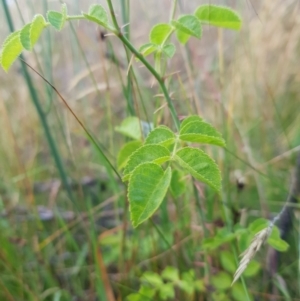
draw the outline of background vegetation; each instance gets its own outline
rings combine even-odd
[[[18,61],[7,74],[0,70],[0,160],[0,300],[181,300],[300,300],[299,241],[299,215],[293,215],[294,223],[288,241],[290,248],[279,256],[266,248],[261,251],[245,275],[244,286],[239,282],[230,287],[238,255],[250,242],[231,235],[231,227],[246,227],[259,217],[270,218],[280,211],[289,193],[296,154],[300,150],[299,111],[300,76],[299,71],[299,3],[295,0],[233,1],[219,0],[210,3],[227,5],[239,11],[243,18],[243,26],[241,32],[232,32],[207,26],[201,40],[191,39],[186,47],[177,45],[177,53],[167,66],[168,74],[173,74],[168,84],[179,118],[196,113],[211,123],[222,133],[227,145],[227,150],[205,146],[205,150],[214,157],[222,171],[223,187],[221,196],[196,181],[193,189],[192,178],[184,178],[177,191],[168,194],[159,211],[151,220],[133,229],[130,222],[126,198],[126,189],[91,144],[79,125],[54,92],[41,78],[28,70],[55,147],[49,147],[49,138],[44,131],[34,105],[29,83],[25,79]],[[139,62],[133,62],[133,71],[127,72],[130,57],[116,37],[108,36],[95,24],[84,21],[69,22],[61,33],[47,28],[32,53],[24,53],[25,60],[47,78],[63,95],[76,114],[94,135],[111,162],[116,166],[118,153],[123,144],[129,140],[115,130],[128,115],[136,115],[143,120],[172,127],[172,119],[156,82]],[[169,21],[173,2],[165,0],[137,1],[114,1],[117,17],[131,41],[137,47],[144,43],[153,24]],[[56,1],[15,0],[8,2],[13,26],[17,29],[29,22],[36,13],[46,14],[49,9],[60,10],[60,3]],[[88,10],[89,5],[97,1],[66,1],[69,11],[73,14]],[[189,13],[205,1],[181,1],[177,5],[177,15]],[[10,31],[8,16],[1,5],[0,16],[0,38],[2,42]],[[69,189],[63,187],[64,180]]]

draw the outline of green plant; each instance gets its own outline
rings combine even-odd
[[[183,142],[205,143],[214,144],[220,146],[226,146],[220,134],[210,125],[197,116],[188,117],[180,124],[173,103],[166,88],[164,75],[165,65],[162,69],[161,62],[173,56],[176,50],[174,44],[168,42],[174,32],[179,42],[185,44],[191,36],[201,39],[202,33],[202,25],[207,24],[236,30],[240,29],[241,20],[237,13],[228,8],[214,5],[204,5],[197,8],[194,14],[181,16],[177,20],[173,19],[168,23],[158,24],[153,27],[149,36],[149,43],[142,45],[138,51],[122,33],[116,20],[111,1],[107,1],[111,14],[113,24],[110,23],[106,10],[100,5],[92,5],[87,13],[80,15],[69,16],[67,12],[67,6],[63,3],[61,11],[47,11],[47,22],[42,15],[36,15],[31,22],[27,24],[21,29],[9,35],[4,42],[1,50],[0,63],[3,69],[7,71],[18,56],[24,50],[31,50],[38,40],[44,28],[51,26],[60,31],[64,26],[66,21],[84,19],[98,24],[119,37],[125,45],[148,69],[158,81],[167,101],[176,127],[180,134],[175,134],[172,130],[165,126],[156,127],[149,135],[142,146],[135,151],[129,158],[124,170],[123,181],[129,181],[128,197],[130,205],[131,219],[134,226],[138,225],[149,218],[161,204],[171,183],[173,188],[177,186],[175,169],[173,169],[173,178],[171,166],[179,165],[184,172],[188,172],[197,179],[204,182],[217,191],[221,189],[221,178],[219,169],[212,159],[200,149],[183,146]],[[127,119],[119,129],[135,139],[134,131],[140,127],[140,122],[135,119],[136,126],[131,126]],[[138,144],[130,144],[125,146],[119,156],[122,165],[129,154]],[[153,52],[155,57],[155,68],[144,58]],[[165,171],[159,166],[168,161],[168,166]],[[129,123],[129,131],[126,127],[125,123]]]
[[[180,195],[184,189],[184,177],[189,174],[196,179],[205,183],[219,193],[221,186],[221,175],[218,167],[211,157],[200,149],[186,145],[190,143],[212,144],[225,147],[225,141],[215,128],[198,116],[189,116],[180,123],[174,104],[167,89],[166,60],[172,58],[176,51],[175,45],[170,42],[173,32],[181,44],[186,44],[190,37],[201,38],[202,34],[202,26],[206,24],[236,30],[241,28],[241,20],[237,13],[228,8],[214,5],[204,5],[197,8],[194,14],[184,15],[176,19],[173,17],[170,22],[155,25],[150,32],[149,41],[138,48],[134,47],[121,30],[116,19],[111,1],[107,1],[110,12],[112,24],[109,20],[106,10],[100,5],[92,5],[87,13],[79,15],[69,16],[67,12],[67,8],[64,3],[60,12],[50,10],[47,14],[47,20],[41,15],[36,15],[31,22],[27,24],[20,30],[10,34],[4,42],[1,50],[0,63],[6,72],[23,50],[32,50],[44,28],[51,26],[61,31],[67,21],[84,19],[96,23],[118,37],[132,54],[144,65],[156,79],[167,102],[174,122],[175,131],[165,126],[157,126],[147,135],[143,135],[142,121],[135,116],[125,120],[117,130],[136,140],[125,144],[119,153],[118,161],[119,169],[123,169],[123,181],[128,181],[128,197],[130,208],[132,224],[135,227],[150,218],[161,204],[168,190],[176,197]],[[74,115],[77,120],[85,130],[92,143],[97,144],[92,136],[76,116]],[[154,67],[144,58],[150,54],[154,54]],[[118,175],[112,164],[107,160],[114,172]],[[217,246],[222,244],[216,235]],[[229,237],[235,236],[230,232]],[[226,237],[225,242],[231,241]],[[102,150],[98,147],[99,151],[102,155]]]
[[[186,142],[214,144],[220,146],[224,146],[225,142],[219,133],[209,124],[205,122],[199,116],[190,116],[181,123],[179,133],[175,134],[171,129],[165,126],[160,126],[151,131],[145,140],[144,144],[138,148],[130,155],[128,151],[133,145],[131,141],[119,152],[120,166],[124,165],[124,161],[128,160],[124,167],[123,178],[124,181],[129,181],[128,188],[128,195],[130,206],[131,218],[133,226],[137,226],[149,218],[160,205],[164,198],[168,189],[171,184],[173,193],[178,186],[180,179],[177,175],[178,167],[183,174],[190,174],[197,179],[211,186],[214,190],[219,191],[221,187],[221,176],[217,164],[204,152],[196,148],[185,146]],[[125,121],[119,129],[125,132],[128,121]],[[168,167],[164,170],[160,165],[167,163]]]
[[[197,116],[193,116],[184,120],[180,126],[179,134],[177,135],[170,129],[166,127],[159,127],[152,131],[142,146],[131,155],[124,170],[123,181],[129,180],[129,190],[128,195],[130,204],[131,218],[134,226],[138,225],[149,218],[160,205],[171,183],[172,171],[169,165],[165,171],[159,166],[164,162],[173,161],[185,171],[219,191],[221,187],[221,177],[218,167],[211,158],[199,149],[181,146],[183,141],[187,142],[206,143],[225,146],[225,143],[220,134],[210,125]],[[36,15],[31,22],[27,24],[20,30],[13,32],[4,42],[1,50],[0,63],[3,69],[7,71],[18,56],[24,50],[32,50],[39,38],[44,28],[51,25],[57,30],[61,30],[67,21],[85,19],[98,24],[119,37],[126,46],[148,69],[157,79],[168,103],[176,128],[179,129],[179,121],[174,107],[165,85],[161,63],[166,58],[171,58],[175,52],[175,45],[169,42],[171,36],[174,32],[179,42],[185,44],[191,36],[201,39],[202,33],[202,23],[237,30],[241,28],[241,20],[237,13],[230,9],[225,7],[210,5],[204,5],[197,8],[194,14],[181,16],[177,20],[173,19],[168,23],[158,24],[153,27],[149,36],[149,43],[142,45],[138,51],[126,38],[120,30],[116,20],[111,1],[107,1],[111,14],[113,25],[109,21],[107,13],[101,5],[96,4],[91,6],[88,13],[82,13],[82,15],[69,16],[67,12],[67,6],[63,3],[61,11],[47,11],[47,22],[42,15]],[[153,52],[155,57],[155,69],[143,58]],[[128,153],[129,146],[126,147],[119,156],[125,158]],[[132,126],[128,134],[135,138]],[[121,129],[126,131],[124,123]]]

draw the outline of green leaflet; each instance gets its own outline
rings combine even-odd
[[[179,280],[180,280],[179,273],[178,269],[172,266],[167,266],[163,271],[161,275],[163,279],[169,280],[170,281],[175,282]]]
[[[159,164],[163,164],[161,163],[165,162],[170,159],[170,154],[169,150],[165,147],[161,145],[155,144],[148,144],[150,145],[145,145],[141,147],[131,155],[125,168],[123,180],[125,181],[129,179],[130,175],[137,166],[143,163],[148,162],[153,162]]]
[[[215,275],[211,278],[212,284],[217,290],[224,290],[230,288],[232,280],[230,275],[225,272],[219,272],[219,273]]]
[[[183,32],[179,30],[176,30],[176,36],[179,42],[184,45],[185,44],[187,43],[191,36],[190,35]]]
[[[168,127],[164,126],[159,126],[150,132],[145,141],[145,144],[160,144],[166,146],[170,145],[170,144],[174,143],[176,137],[175,136],[175,135]]]
[[[90,6],[88,14],[82,14],[86,17],[85,18],[93,22],[97,23],[102,26],[107,28],[109,26],[108,23],[108,17],[106,11],[101,5],[97,4],[94,4]]]
[[[250,301],[253,301],[254,299],[252,295],[247,295],[244,288],[242,284],[238,283],[235,283],[232,288],[231,291],[233,299],[233,300],[238,301],[245,300],[249,300],[250,297]]]
[[[289,248],[289,244],[280,237],[280,233],[278,227],[274,226],[272,230],[272,232],[267,241],[269,245],[275,249],[280,252],[285,252]]]
[[[30,42],[31,48],[33,47],[39,38],[42,32],[46,25],[46,22],[43,16],[41,15],[36,15],[31,23],[30,32]]]
[[[20,54],[22,52],[23,48],[23,47],[20,41],[19,35],[20,31],[16,31],[8,36],[4,42],[3,44],[1,53],[0,58],[0,63],[2,67],[5,71],[9,71],[8,70],[12,64]]]
[[[201,118],[196,118],[199,116],[191,116],[193,117],[188,118],[181,125],[180,131],[179,138],[184,141],[203,143],[212,144],[220,146],[225,146],[225,142],[221,135],[214,127],[200,119]]]
[[[259,271],[261,267],[260,263],[254,260],[252,260],[248,265],[244,272],[243,273],[244,277],[252,277],[256,275]]]
[[[199,39],[201,38],[202,34],[202,29],[200,21],[193,15],[184,15],[180,17],[179,16],[178,20],[174,20],[172,21],[172,25],[178,30],[183,32],[188,35],[193,36]]]
[[[171,177],[171,169],[169,168],[165,171],[158,165],[154,163],[143,163],[138,166],[133,172],[130,178],[128,189],[128,196],[130,207],[130,214],[132,223],[134,227],[136,227],[143,222],[150,218],[160,205],[164,198],[168,189],[170,183]]]
[[[217,165],[212,158],[209,157],[206,153],[201,150],[194,148],[189,147],[185,147],[177,152],[175,156],[175,160],[186,170],[190,172],[195,178],[207,184],[217,191],[221,190],[221,176],[220,171]]]
[[[225,250],[222,250],[221,254],[220,252],[220,261],[223,268],[223,269],[232,274],[234,274],[237,268],[237,266],[234,255],[233,253]]]
[[[173,30],[172,26],[168,24],[164,23],[163,23],[155,25],[152,29],[151,29],[149,37],[150,43],[156,44],[157,45],[161,45],[165,43],[169,37]]]
[[[21,29],[20,34],[20,41],[23,47],[27,50],[31,50],[32,46],[31,48],[30,33],[30,31],[32,23],[28,23]]]
[[[142,146],[142,142],[138,140],[134,141],[131,141],[123,145],[118,154],[117,163],[118,168],[119,170],[124,168],[126,165],[130,156],[131,156],[133,152],[137,150],[138,148]]]
[[[46,25],[46,21],[42,15],[36,15],[31,23],[26,24],[21,30],[20,33],[20,41],[23,47],[27,50],[31,50],[37,41]]]
[[[182,121],[180,125],[181,130],[186,124],[187,124],[191,122],[198,121],[203,121],[203,119],[197,115],[193,115],[189,116]]]
[[[163,53],[167,55],[168,58],[172,58],[174,55],[176,51],[175,45],[171,43],[169,44],[164,45],[162,49]]]
[[[60,31],[63,27],[65,22],[65,18],[63,14],[59,12],[55,11],[48,11],[47,14],[47,18],[50,24],[56,29]]]
[[[215,5],[202,5],[197,8],[195,12],[195,16],[203,23],[206,23],[214,26],[221,27],[229,29],[238,30],[240,29],[242,24],[241,19],[241,18],[238,13],[231,9],[227,7]]]
[[[284,252],[289,248],[289,244],[280,237],[280,233],[278,228],[277,226],[273,226],[272,231],[267,241],[269,245],[278,251],[283,252]],[[267,220],[262,218],[260,218],[252,222],[248,227],[249,231],[253,234],[255,234],[269,226],[270,222],[270,221]]]
[[[126,136],[127,136],[136,140],[141,140],[142,138],[142,127],[141,122],[138,117],[128,117],[122,121],[121,125],[115,128],[115,130],[121,133]]]
[[[145,43],[147,44],[143,44],[139,49],[139,51],[143,56],[147,56],[157,50],[157,45],[156,45],[152,43]]]
[[[186,179],[182,178],[185,176],[181,172],[177,170],[173,170],[172,173],[171,183],[170,186],[170,190],[173,196],[176,198],[180,196],[185,192],[186,188]]]

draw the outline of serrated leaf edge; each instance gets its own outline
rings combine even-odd
[[[161,166],[155,163],[151,162],[146,162],[137,166],[134,170],[142,165],[144,165],[149,164],[157,166],[161,168],[163,172],[163,175],[161,179],[163,179],[168,171],[169,175],[169,184],[167,188],[164,197],[162,198],[162,202],[167,193],[168,189],[170,185],[171,177],[172,173],[171,172],[171,168],[169,167],[165,170],[163,170]],[[142,223],[148,219],[145,219],[141,221],[140,220],[137,224],[133,222],[132,217],[132,210],[129,198],[129,194],[131,190],[129,184],[128,186],[127,197],[129,201],[129,206],[130,218],[132,222],[133,227],[135,228]],[[156,206],[156,207],[153,211],[152,216],[155,212],[159,207],[161,203]],[[131,180],[131,177],[133,173],[131,173],[130,178]],[[149,218],[151,217],[150,215]]]
[[[208,4],[204,4],[197,7],[194,13],[195,16],[199,19],[201,23],[205,24],[209,24],[215,26],[215,25],[210,23],[209,21],[203,20],[197,17],[196,13],[199,8],[206,7],[212,7],[221,8],[231,12],[232,13],[237,17],[240,22],[241,23],[239,28],[237,29],[230,28],[233,30],[240,30],[240,29],[242,25],[242,19],[239,13],[236,11],[227,6],[223,5]],[[221,26],[222,25],[218,26],[221,27]],[[222,27],[225,28],[227,27]]]
[[[145,162],[141,162],[141,164],[140,164],[134,168],[131,172],[126,172],[126,168],[128,164],[129,165],[130,161],[129,163],[130,160],[140,149],[150,145],[152,146],[154,145],[165,148],[169,153],[169,151],[165,146],[158,144],[144,144],[131,154],[131,155],[128,159],[128,161],[124,169],[124,174],[122,180],[125,179],[125,182],[127,178],[128,179],[127,175],[132,174],[135,168],[144,163],[148,163],[155,162],[157,160],[164,158],[171,158],[171,156],[166,156],[160,157],[156,159],[154,161],[148,162],[150,161]]]
[[[190,166],[186,164],[186,162],[181,159],[177,154],[180,151],[184,149],[196,149],[200,152],[204,154],[209,157],[212,161],[211,163],[215,166],[219,177],[221,180],[221,173],[219,168],[217,164],[214,159],[210,157],[207,153],[197,148],[188,147],[184,147],[176,152],[175,157],[175,161],[177,157],[183,164],[182,165],[182,166],[186,166],[190,167]],[[208,184],[213,188],[218,191],[220,191],[221,187],[221,181],[219,186],[216,186],[215,184],[208,180],[200,174],[196,172],[195,172],[198,176],[199,174],[199,178],[201,181],[201,178],[205,180],[203,182]],[[187,169],[190,173],[190,169],[188,168]],[[193,173],[192,175],[194,176]]]

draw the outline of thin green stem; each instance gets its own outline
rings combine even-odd
[[[66,101],[55,87],[44,77],[37,71],[34,69],[24,61],[23,60],[24,64],[25,64],[36,73],[45,81],[49,84],[63,102],[74,117],[76,120],[80,125],[87,135],[90,140],[96,148],[101,155],[102,157],[114,172],[121,181],[123,180],[118,172],[106,156],[92,135],[77,116],[71,108]]]
[[[75,200],[73,196],[71,188],[69,184],[67,175],[64,168],[62,161],[54,140],[51,134],[51,132],[48,124],[47,119],[44,113],[32,81],[25,64],[23,60],[21,60],[21,65],[25,80],[27,84],[31,98],[38,114],[40,121],[44,130],[47,141],[51,152],[59,173],[60,177],[70,199],[74,202]],[[6,19],[9,26],[10,31],[14,33],[14,28],[7,3],[5,0],[2,0],[2,5],[5,12]],[[22,55],[19,56],[22,58]]]
[[[86,19],[85,16],[81,15],[74,15],[70,16],[68,16],[67,15],[66,20],[79,20]]]
[[[170,20],[171,22],[174,18],[176,13],[177,4],[178,0],[173,0],[172,8],[171,9]]]
[[[130,51],[138,58],[155,78],[157,81],[165,97],[173,119],[175,125],[177,130],[179,130],[180,124],[176,111],[171,98],[164,83],[164,78],[160,76],[160,75],[144,57],[130,42],[123,34],[120,29],[117,21],[111,0],[107,0],[107,2],[114,25],[117,31],[117,36]]]

